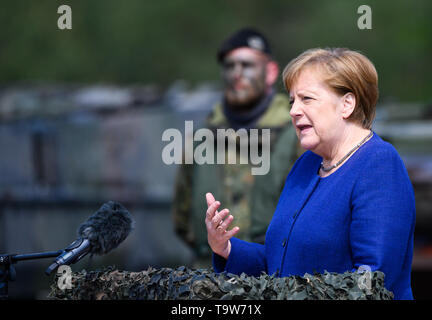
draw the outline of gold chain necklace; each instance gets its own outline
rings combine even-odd
[[[372,130],[365,138],[352,149],[340,160],[335,164],[325,168],[323,162],[321,162],[320,169],[324,171],[324,172],[328,172],[332,170],[337,167],[356,150],[368,140],[373,134]]]

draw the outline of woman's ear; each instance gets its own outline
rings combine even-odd
[[[356,100],[355,95],[351,92],[347,92],[342,98],[343,107],[342,110],[342,115],[344,119],[348,119],[350,117],[354,110],[356,106]]]

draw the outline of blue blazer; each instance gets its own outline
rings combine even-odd
[[[369,266],[372,271],[379,270],[385,274],[385,287],[394,293],[395,299],[413,299],[410,280],[415,222],[415,207],[414,192],[405,167],[397,152],[392,145],[383,141],[375,132],[373,137],[356,151],[337,171],[327,177],[321,178],[318,173],[322,158],[308,150],[297,161],[288,176],[272,219],[267,231],[264,245],[243,241],[236,238],[231,239],[232,249],[227,261],[214,253],[212,262],[216,272],[226,271],[236,274],[244,273],[254,276],[259,276],[261,272],[282,277],[317,273],[354,271],[363,265]]]

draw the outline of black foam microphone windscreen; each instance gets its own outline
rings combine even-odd
[[[133,221],[131,215],[125,207],[119,203],[114,201],[109,201],[101,206],[99,210],[98,210],[83,223],[80,226],[77,232],[80,238],[88,239],[90,242],[90,249],[89,253],[100,255],[105,254],[117,247],[129,234],[133,229]]]

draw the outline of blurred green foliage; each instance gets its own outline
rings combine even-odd
[[[273,46],[276,58],[283,68],[289,60],[311,47],[343,46],[358,50],[366,54],[376,65],[380,78],[381,99],[393,99],[403,101],[430,101],[432,85],[429,74],[432,69],[431,55],[432,51],[432,2],[428,0],[403,1],[359,0],[294,1],[290,0],[216,0],[212,1],[194,0],[171,0],[167,1],[145,0],[34,0],[3,1],[0,11],[0,85],[26,82],[68,82],[81,83],[106,82],[123,84],[136,83],[149,83],[166,86],[179,79],[184,79],[193,84],[204,81],[218,81],[220,73],[215,57],[216,50],[223,39],[238,28],[245,26],[254,26],[267,34]],[[72,7],[73,30],[61,30],[57,28],[58,8],[62,3]],[[359,15],[356,8],[367,3],[372,9],[372,30],[359,30],[357,26]]]

